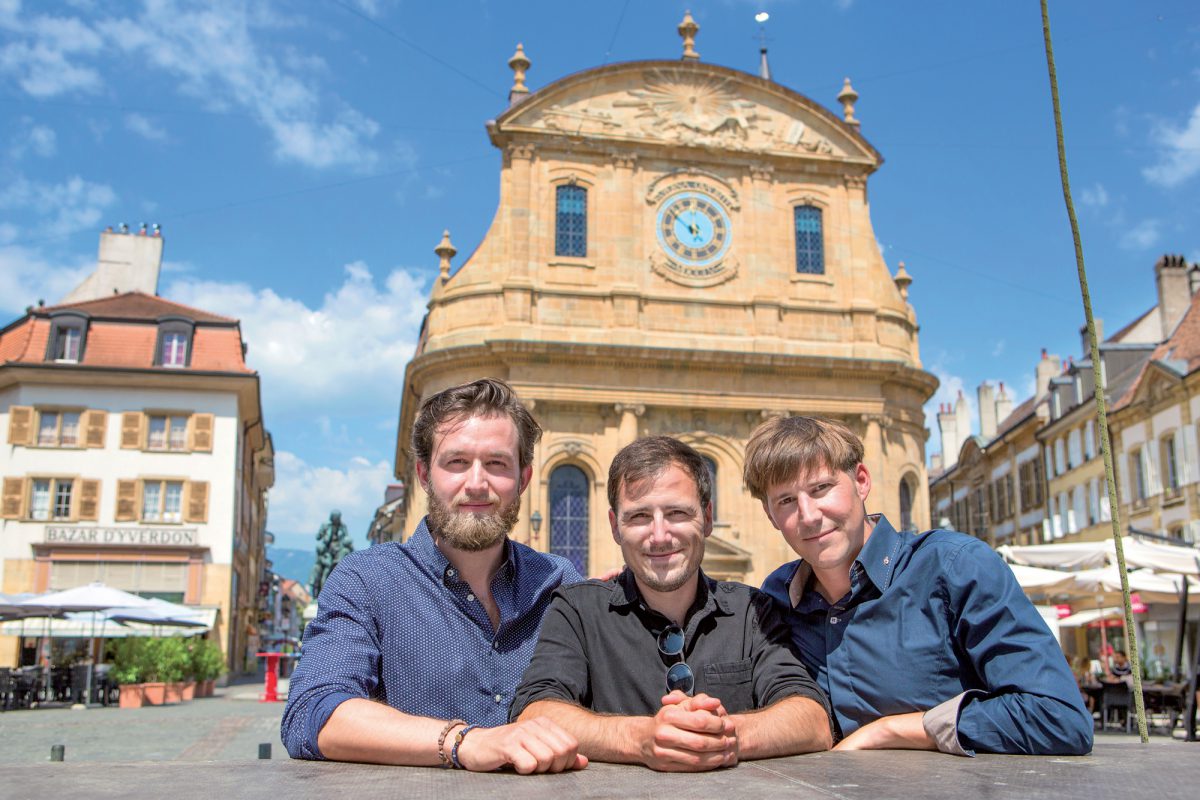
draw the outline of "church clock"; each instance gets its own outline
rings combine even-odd
[[[732,239],[729,213],[715,197],[703,191],[685,191],[670,196],[658,208],[656,224],[658,241],[667,256],[682,274],[695,277],[713,276],[721,272],[721,263],[729,251]]]

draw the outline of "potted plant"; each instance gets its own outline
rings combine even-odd
[[[142,668],[139,650],[142,640],[134,638],[126,638],[112,644],[113,664],[109,674],[113,681],[119,685],[119,708],[138,708],[144,704],[144,687],[142,683]]]
[[[161,663],[162,639],[154,638],[143,639],[139,648],[140,656],[139,661],[142,671],[144,697],[146,705],[163,705],[166,701],[166,684],[162,677],[161,670]]]
[[[193,673],[197,682],[196,697],[212,697],[214,692],[215,680],[224,672],[224,656],[218,643],[204,639],[198,639],[193,642],[192,653],[192,665]]]
[[[157,654],[158,678],[166,684],[164,700],[168,703],[179,703],[183,701],[184,678],[191,665],[186,643],[181,637],[168,637],[158,640]]]

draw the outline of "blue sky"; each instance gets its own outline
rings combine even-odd
[[[951,2],[615,0],[591,3],[367,0],[0,2],[0,316],[12,320],[38,298],[58,301],[94,264],[98,233],[106,224],[159,222],[166,238],[162,295],[242,319],[251,365],[262,373],[266,417],[279,453],[269,522],[281,545],[306,547],[330,507],[340,507],[359,542],[391,473],[400,385],[438,260],[431,251],[448,227],[462,259],[478,245],[496,208],[499,161],[483,126],[504,109],[512,74],[505,64],[519,41],[533,62],[528,81],[534,90],[572,72],[615,61],[679,57],[677,25],[687,7],[702,27],[696,45],[703,60],[755,72],[758,61],[756,12],[766,9],[772,78],[832,108],[846,75],[858,91],[863,133],[886,157],[869,186],[874,228],[891,270],[902,260],[914,278],[910,296],[920,319],[923,364],[943,381],[929,408],[986,379],[1029,393],[1039,350],[1077,356],[1082,312],[1058,175],[1038,2]],[[1166,251],[1200,261],[1200,11],[1194,1],[1055,0],[1051,9],[1070,163],[1096,312],[1112,331],[1154,303],[1153,262]]]

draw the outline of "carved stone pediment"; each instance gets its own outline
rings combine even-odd
[[[680,64],[676,65],[619,65],[599,70],[592,81],[565,79],[544,89],[498,122],[500,127],[539,130],[561,135],[643,141],[729,151],[875,158],[870,149],[840,130],[828,111],[780,86],[777,94],[763,89],[752,76],[725,68]]]

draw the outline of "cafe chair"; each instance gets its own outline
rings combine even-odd
[[[1118,683],[1106,683],[1103,688],[1101,699],[1102,730],[1108,730],[1110,721],[1115,725],[1119,725],[1119,720],[1123,715],[1125,731],[1131,732],[1131,717],[1130,713],[1131,697],[1130,687],[1123,682]]]

